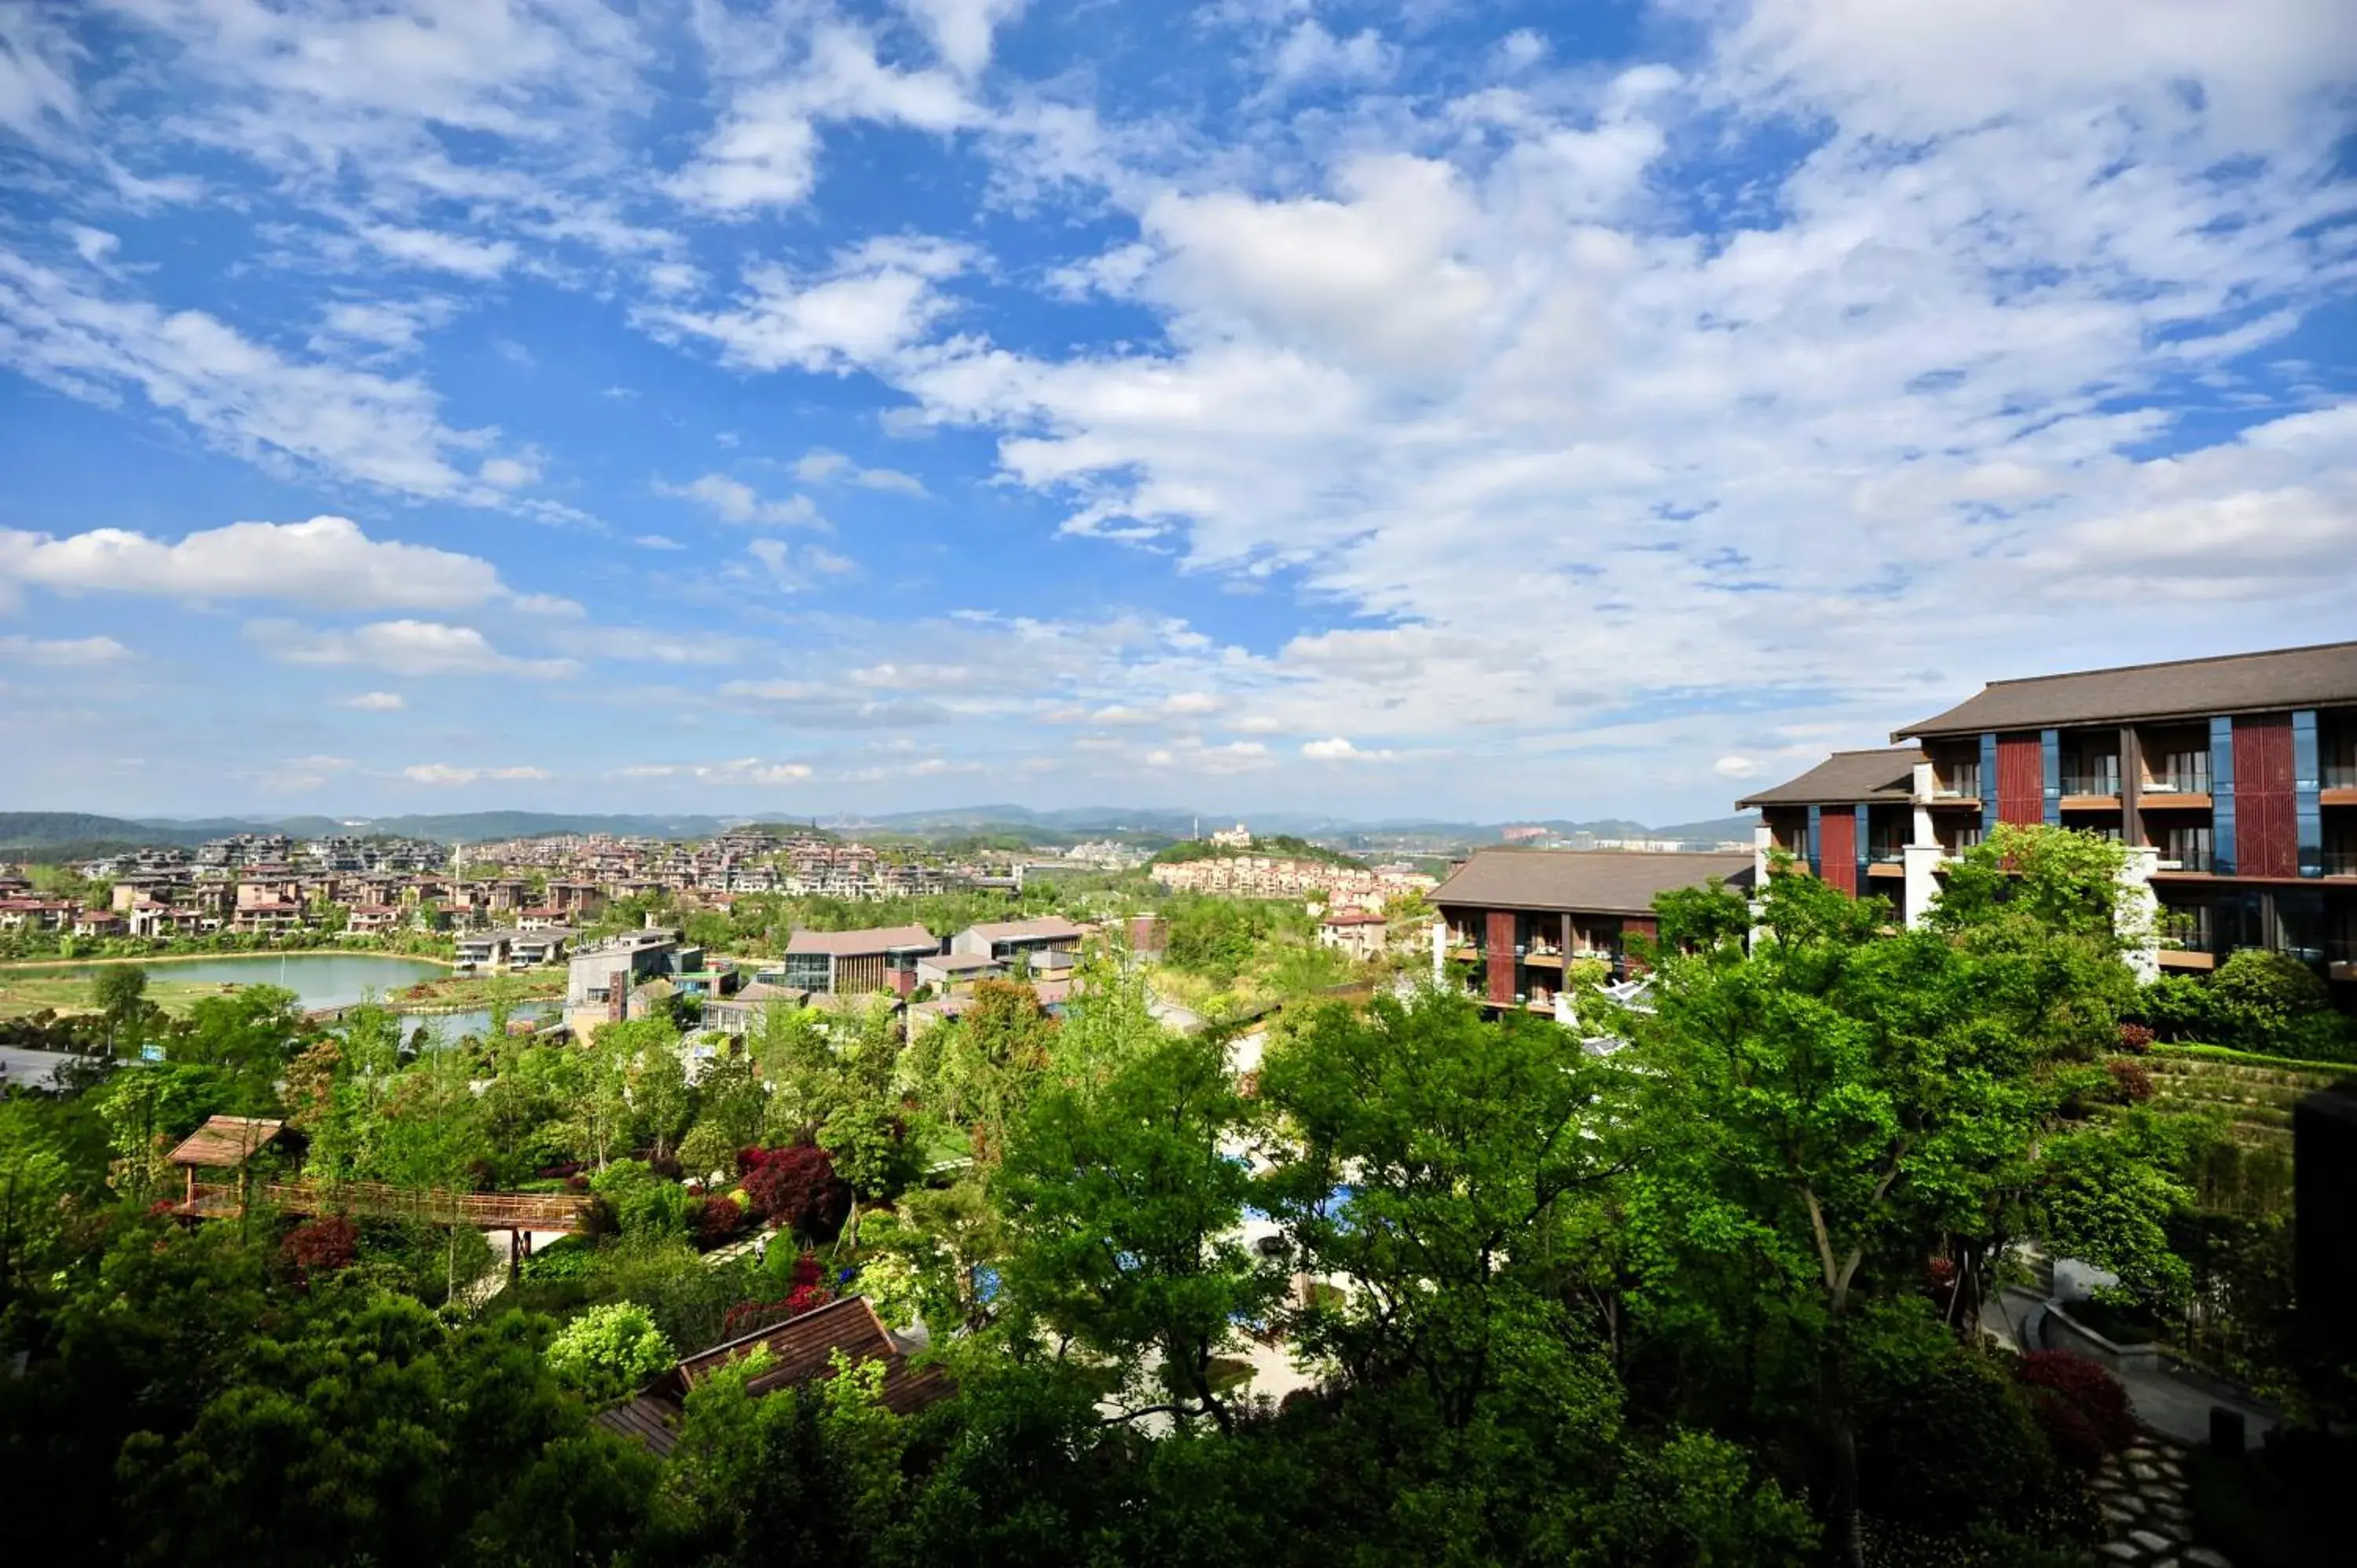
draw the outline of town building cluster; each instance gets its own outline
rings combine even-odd
[[[283,834],[244,833],[188,848],[149,847],[92,859],[75,867],[83,879],[108,885],[108,897],[96,901],[39,896],[22,874],[0,869],[0,931],[40,930],[81,938],[162,940],[217,934],[269,937],[301,928],[337,927],[349,937],[384,937],[404,932],[447,933],[460,940],[462,964],[516,968],[557,960],[573,930],[597,922],[615,901],[650,895],[723,909],[737,896],[764,894],[865,900],[941,893],[963,886],[1016,886],[1015,865],[925,858],[826,837],[737,829],[697,843],[603,834],[565,834],[452,847],[416,839],[338,835],[301,842]]]
[[[1281,855],[1239,854],[1156,865],[1148,875],[1167,890],[1248,898],[1318,900],[1334,908],[1379,912],[1390,901],[1407,893],[1429,890],[1437,885],[1434,877],[1409,865],[1391,865],[1369,867]]]

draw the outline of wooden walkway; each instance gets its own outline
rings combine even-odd
[[[590,1200],[585,1197],[559,1194],[418,1192],[375,1183],[345,1183],[329,1189],[303,1184],[261,1183],[253,1190],[258,1202],[293,1213],[339,1213],[406,1219],[430,1223],[457,1222],[479,1229],[578,1233],[586,1229]],[[241,1209],[241,1191],[237,1185],[197,1183],[179,1212],[199,1218],[234,1217]]]

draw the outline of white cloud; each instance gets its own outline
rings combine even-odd
[[[1385,748],[1361,748],[1347,737],[1334,736],[1304,743],[1300,748],[1301,756],[1313,761],[1353,763],[1393,761],[1400,755],[1396,751]]]
[[[1022,13],[1027,0],[898,0],[900,5],[930,37],[943,61],[962,76],[972,77],[989,63],[996,30]]]
[[[249,639],[283,662],[300,665],[362,667],[406,676],[509,675],[533,679],[564,678],[578,673],[583,666],[573,659],[526,659],[502,654],[476,628],[403,618],[345,629],[309,629],[285,620],[252,620],[244,628]]]
[[[750,485],[723,474],[708,473],[684,485],[676,486],[659,481],[654,485],[655,493],[695,500],[725,521],[744,526],[824,527],[824,521],[809,497],[799,494],[779,501],[765,499]]]
[[[792,467],[798,480],[806,484],[823,484],[838,479],[867,489],[922,497],[929,493],[922,481],[914,476],[891,468],[858,467],[841,453],[816,447],[796,461]]]
[[[1758,764],[1750,758],[1738,755],[1721,756],[1712,766],[1713,773],[1722,778],[1732,779],[1749,779],[1758,771]]]
[[[382,712],[400,711],[405,707],[405,701],[399,693],[382,692],[368,692],[338,700],[337,706],[361,712]]]
[[[499,493],[467,478],[452,461],[455,452],[480,445],[480,438],[441,424],[435,394],[422,382],[323,360],[295,360],[200,310],[164,311],[144,300],[110,296],[99,282],[77,280],[0,247],[0,361],[59,392],[89,402],[110,403],[135,388],[156,409],[184,419],[207,438],[249,461],[314,466],[332,475],[418,496],[493,505]]]
[[[62,537],[0,530],[0,592],[16,584],[70,593],[130,592],[193,600],[273,598],[319,607],[363,610],[396,608],[453,609],[475,607],[508,596],[493,565],[479,558],[390,540],[371,540],[349,518],[323,515],[296,523],[242,522],[190,533],[173,544],[120,529],[101,529]]]
[[[1364,29],[1346,39],[1338,38],[1313,18],[1305,18],[1285,36],[1271,63],[1272,86],[1289,87],[1314,81],[1362,82],[1379,81],[1391,75],[1398,65],[1398,54],[1373,29]]]
[[[486,461],[478,469],[478,477],[485,483],[501,489],[511,489],[533,483],[541,477],[536,464],[529,460],[516,457],[496,457]]]
[[[805,57],[791,72],[742,88],[694,159],[668,182],[669,193],[688,205],[728,219],[747,218],[765,208],[800,204],[816,184],[820,125],[830,121],[866,121],[944,134],[974,124],[979,116],[955,75],[938,70],[906,71],[878,62],[872,38],[856,27],[828,22],[812,32]],[[970,37],[960,31],[960,48],[971,50]]]
[[[1183,740],[1146,752],[1141,760],[1146,768],[1155,771],[1224,776],[1260,771],[1274,766],[1266,746],[1258,742],[1242,741],[1215,746]]]
[[[655,534],[643,534],[633,537],[632,542],[645,549],[668,552],[683,550],[686,547],[679,542],[664,535]]]
[[[716,342],[726,364],[764,372],[789,368],[837,372],[885,364],[924,335],[950,307],[935,285],[962,269],[970,258],[963,247],[939,239],[875,239],[837,258],[833,268],[806,282],[773,264],[748,269],[741,302],[733,309],[701,312],[667,306],[648,308],[642,318],[654,328]]]
[[[134,657],[130,650],[111,637],[98,636],[77,639],[43,639],[17,634],[0,635],[0,658],[48,667],[81,667],[124,661]]]
[[[403,768],[403,776],[414,782],[431,785],[455,785],[490,781],[541,781],[554,777],[546,770],[534,766],[467,767],[434,763],[410,766]]]
[[[515,244],[505,241],[487,242],[440,231],[374,225],[362,228],[360,236],[386,257],[417,267],[451,273],[481,282],[495,278],[513,265],[519,254]]]
[[[813,779],[814,770],[807,764],[768,762],[759,758],[741,758],[725,762],[704,764],[646,764],[628,766],[615,770],[618,777],[629,779],[689,779],[716,784],[749,783],[770,785],[799,784]]]

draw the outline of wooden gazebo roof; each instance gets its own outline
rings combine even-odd
[[[169,1162],[178,1165],[235,1168],[278,1137],[285,1126],[283,1120],[214,1115],[170,1153]]]

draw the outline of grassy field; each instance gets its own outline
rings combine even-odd
[[[385,1001],[402,1007],[419,1006],[463,1011],[487,1009],[503,984],[510,1001],[547,1000],[563,996],[565,989],[565,971],[559,969],[534,974],[506,976],[450,975],[423,982],[391,993]]]
[[[91,980],[88,977],[0,970],[0,1018],[16,1018],[47,1010],[64,1015],[98,1011],[91,1001]],[[203,996],[224,994],[226,988],[221,983],[171,981],[168,968],[151,969],[145,996],[171,1015],[182,1015]]]

